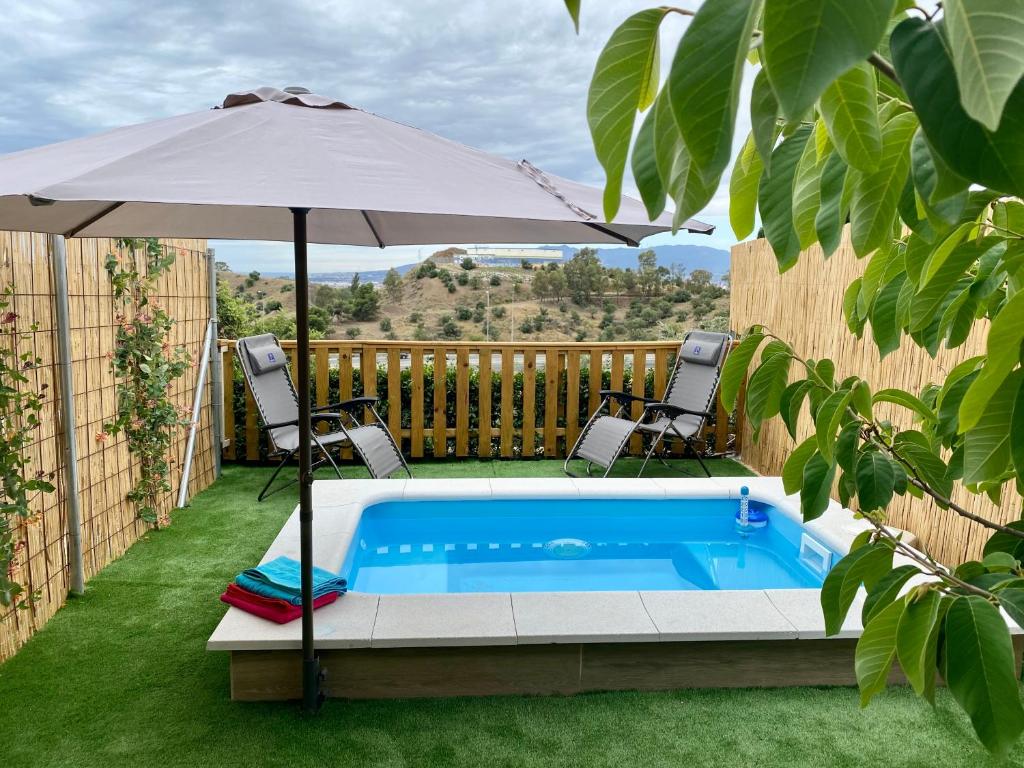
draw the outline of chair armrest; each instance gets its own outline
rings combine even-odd
[[[712,418],[713,414],[706,412],[696,411],[661,402],[650,402],[644,405],[645,411],[660,412],[674,419],[675,418],[682,415],[693,415],[705,418]]]
[[[298,419],[288,421],[268,424],[264,424],[259,428],[263,431],[266,431],[278,428],[289,426],[298,426]]]
[[[601,397],[610,397],[623,402],[632,402],[636,401],[646,403],[656,403],[661,402],[655,399],[636,395],[624,391],[606,390],[600,390],[599,393]]]

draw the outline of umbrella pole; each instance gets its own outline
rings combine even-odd
[[[309,384],[310,376],[309,353],[307,234],[307,208],[292,208],[294,232],[295,291],[296,297],[296,371],[299,414],[299,455],[301,593],[302,611],[301,624],[302,646],[302,684],[303,690],[302,709],[305,714],[317,714],[321,701],[319,661],[314,648],[312,535],[311,412]]]

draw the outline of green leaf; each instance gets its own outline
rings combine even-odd
[[[902,332],[901,325],[898,321],[898,304],[900,295],[907,280],[905,274],[900,274],[886,284],[879,292],[872,306],[870,314],[872,336],[879,350],[881,359],[899,348]]]
[[[924,265],[918,281],[923,289],[936,275],[958,246],[977,225],[975,221],[969,221],[960,225],[951,233],[932,251]]]
[[[1016,398],[1013,404],[1010,422],[1010,451],[1012,464],[1017,476],[1024,479],[1024,387],[1019,387]]]
[[[980,419],[988,402],[1019,362],[1021,343],[1024,338],[1024,292],[1019,292],[1009,299],[993,320],[987,336],[986,351],[986,361],[979,375],[973,382],[964,397],[959,410],[960,430],[964,432],[974,427]]]
[[[992,132],[998,129],[1004,106],[1015,86],[1024,74],[1024,0],[947,0],[944,4],[944,17],[947,29],[963,107],[968,114]]]
[[[747,391],[746,410],[749,421],[756,430],[763,421],[776,415],[779,411],[782,394],[787,385],[791,359],[789,355],[777,354],[770,357],[758,366],[750,378]]]
[[[742,240],[751,234],[754,229],[758,186],[763,170],[763,162],[755,146],[752,133],[750,134],[735,162],[730,179],[730,200],[729,211],[730,223],[737,239]]]
[[[728,164],[731,155],[733,134],[745,58],[750,45],[752,28],[760,7],[760,0],[704,0],[686,30],[676,52],[667,81],[674,116],[691,158],[703,180],[708,183],[717,182]]]
[[[746,376],[750,363],[765,337],[765,333],[753,332],[747,334],[736,348],[729,353],[720,378],[720,398],[726,410],[730,412],[734,409],[739,391]]]
[[[860,439],[860,424],[852,420],[841,429],[835,445],[835,457],[838,464],[846,473],[851,475],[855,474],[857,450]]]
[[[579,34],[579,21],[581,0],[564,0],[566,8],[573,22],[576,33]]]
[[[850,211],[852,244],[858,256],[864,256],[892,238],[898,201],[908,175],[910,162],[909,148],[918,122],[912,113],[901,113],[886,123],[882,131],[882,148],[877,171],[863,174],[854,188]]]
[[[773,151],[771,159],[771,174],[761,176],[758,194],[758,206],[761,212],[765,236],[771,245],[778,261],[780,272],[786,271],[795,264],[800,252],[799,238],[793,223],[793,184],[797,166],[811,132],[810,126],[802,126],[785,140]]]
[[[631,156],[632,171],[637,187],[650,219],[655,220],[665,210],[666,191],[658,170],[655,143],[655,109],[650,109],[645,117],[635,140]]]
[[[843,314],[850,332],[854,334],[859,338],[862,334],[865,319],[860,314],[858,308],[861,291],[863,282],[861,277],[857,277],[847,287],[845,291],[842,304],[843,308]]]
[[[589,89],[587,115],[597,157],[605,171],[607,178],[604,195],[604,212],[610,222],[618,212],[621,199],[621,186],[636,114],[647,107],[653,101],[659,77],[658,33],[661,22],[668,10],[664,7],[642,11],[629,17],[613,33],[598,59]]]
[[[751,97],[751,117],[752,133],[757,150],[763,161],[765,174],[769,174],[771,157],[779,132],[777,121],[778,113],[778,104],[764,69],[759,69],[753,83]]]
[[[856,475],[858,502],[861,511],[868,512],[885,508],[891,500],[894,490],[895,474],[890,460],[877,451],[867,451],[861,454],[856,467]]]
[[[1016,587],[1011,587],[1004,589],[998,589],[997,594],[1000,604],[1014,622],[1019,626],[1024,627],[1024,588]],[[1019,578],[1013,581],[1019,584]]]
[[[857,644],[855,655],[855,671],[860,691],[860,707],[865,707],[874,695],[884,689],[891,668],[896,655],[896,639],[897,629],[905,608],[905,602],[897,599],[879,612],[867,626]]]
[[[868,420],[873,420],[873,401],[870,386],[866,381],[860,380],[853,386],[852,393],[851,403],[859,415]]]
[[[909,326],[912,331],[925,329],[942,313],[943,307],[949,300],[950,294],[967,269],[993,247],[1004,247],[1004,241],[997,237],[986,237],[979,241],[974,240],[955,245],[949,253],[942,256],[941,264],[937,267],[928,281],[913,298],[909,321]],[[922,279],[925,273],[922,267]]]
[[[989,539],[984,546],[983,553],[987,555],[997,552],[1005,552],[1010,554],[1020,561],[1024,556],[1024,538],[1000,531],[996,531]],[[1006,527],[1019,531],[1024,532],[1024,520],[1018,520],[1007,523]]]
[[[953,172],[970,181],[1002,192],[1018,195],[1024,194],[1024,83],[1018,81],[1007,100],[998,130],[993,132],[969,117],[962,107],[950,47],[942,35],[941,26],[918,18],[908,18],[897,26],[891,36],[893,63],[932,149]]]
[[[814,452],[809,458],[804,466],[801,491],[801,511],[804,522],[819,518],[828,507],[831,489],[836,475],[837,464],[824,458],[819,452]]]
[[[896,639],[897,658],[903,671],[917,695],[925,695],[933,685],[936,672],[935,662],[937,651],[939,632],[948,604],[936,590],[929,590],[917,599],[908,601],[897,628]]]
[[[799,417],[804,399],[814,386],[810,380],[805,379],[794,382],[786,387],[780,400],[780,413],[788,432],[793,440],[797,440],[797,430]]]
[[[892,569],[893,550],[882,542],[862,546],[855,549],[851,548],[851,552],[836,563],[824,580],[820,598],[826,625],[826,636],[832,636],[839,632],[860,586],[863,582],[870,593]]]
[[[814,219],[814,227],[822,250],[826,257],[833,255],[843,238],[843,226],[846,222],[847,211],[843,207],[843,188],[846,182],[847,163],[837,151],[826,159],[821,171],[821,179],[818,183],[818,212]]]
[[[906,582],[912,577],[922,573],[917,567],[912,565],[902,565],[893,569],[880,578],[866,598],[862,610],[862,624],[866,626],[872,619],[876,615],[896,599]]]
[[[954,173],[931,148],[923,131],[919,127],[911,144],[912,175],[915,187],[925,201],[932,204],[966,192],[969,185],[967,180]]]
[[[866,62],[861,62],[841,75],[826,88],[820,99],[820,111],[837,150],[848,165],[869,172],[877,169],[882,147],[881,128],[879,124],[874,72]]]
[[[922,433],[915,430],[904,430],[893,437],[893,447],[899,456],[906,460],[926,483],[939,493],[948,498],[952,488],[952,482],[947,476],[947,467],[945,463],[930,447],[927,439]]]
[[[921,399],[904,390],[890,388],[877,391],[873,398],[873,403],[886,402],[896,404],[915,412],[921,419],[927,422],[935,420],[935,414]]]
[[[801,490],[804,469],[808,460],[816,450],[816,442],[813,436],[800,443],[790,454],[783,465],[782,476],[785,493],[789,495],[797,493]]]
[[[836,434],[850,402],[851,394],[850,390],[839,390],[830,394],[818,409],[815,419],[815,429],[819,451],[827,461],[831,461],[833,457]]]
[[[1011,461],[1011,414],[1021,388],[1021,381],[1024,371],[1019,369],[1012,372],[993,395],[976,424],[966,432],[964,439],[964,484],[971,485],[998,479],[1009,468]]]
[[[793,201],[792,217],[800,248],[805,250],[816,241],[815,223],[820,201],[820,178],[821,164],[819,164],[817,147],[814,140],[808,140],[805,145],[794,176]]]
[[[867,59],[882,39],[895,4],[894,0],[861,0],[854,11],[845,0],[766,0],[763,25],[764,39],[762,54],[766,70],[785,116],[792,121],[801,118],[830,82],[856,64]]]
[[[964,596],[954,600],[947,613],[945,621],[945,678],[950,691],[969,716],[979,738],[990,752],[1002,753],[1015,743],[1024,728],[1024,709],[1021,705],[1014,665],[1014,653],[1006,625],[997,608],[980,596]]]

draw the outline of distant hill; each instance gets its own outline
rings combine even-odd
[[[659,265],[670,267],[675,265],[689,273],[698,269],[708,270],[717,279],[730,270],[730,255],[728,251],[707,246],[684,244],[654,246],[650,249],[656,252]],[[616,247],[616,248],[598,248],[598,257],[604,266],[614,268],[637,268],[637,254],[649,248]],[[318,283],[349,283],[356,271],[314,273],[309,276],[312,281]],[[365,282],[382,283],[388,269],[359,270],[360,279]],[[549,246],[550,250],[561,251],[563,260],[569,260],[578,249],[570,246]],[[403,276],[418,264],[407,264],[395,267]],[[264,273],[268,276],[291,278],[294,273],[286,272]]]

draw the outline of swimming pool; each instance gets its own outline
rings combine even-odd
[[[772,506],[752,500],[751,509],[767,513],[766,527],[740,534],[735,523],[738,499],[564,498],[392,500],[365,507],[342,568],[352,591],[383,594],[653,590],[738,590],[819,588],[830,566],[840,555],[806,533],[801,525]]]

